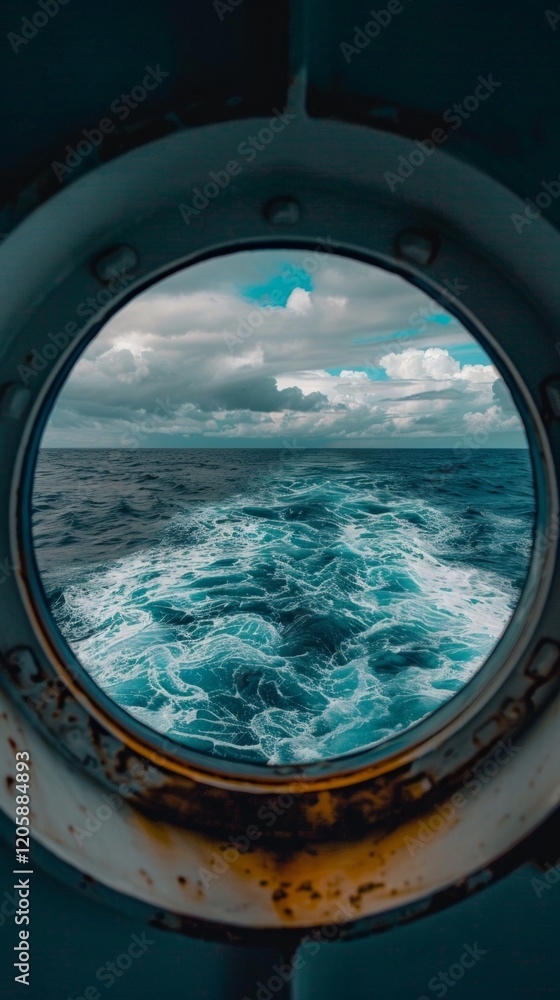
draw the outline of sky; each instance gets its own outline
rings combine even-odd
[[[507,386],[478,342],[440,305],[396,274],[327,251],[253,250],[216,257],[186,269],[152,286],[116,313],[82,354],[56,401],[42,441],[44,447],[100,448],[225,447],[526,447],[525,435]]]

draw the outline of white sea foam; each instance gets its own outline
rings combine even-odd
[[[520,592],[503,562],[503,539],[516,536],[528,559],[530,533],[526,519],[499,510],[457,516],[466,504],[400,490],[398,476],[387,468],[379,478],[364,476],[363,460],[343,465],[324,472],[312,466],[283,469],[223,502],[192,504],[170,520],[158,541],[114,561],[66,579],[53,613],[85,668],[112,697],[143,722],[198,749],[223,755],[274,762],[304,761],[333,756],[380,740],[414,723],[448,699],[473,675],[502,635]],[[478,558],[476,546],[479,519],[488,537]],[[60,587],[62,570],[50,574]]]

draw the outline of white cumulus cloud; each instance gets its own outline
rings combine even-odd
[[[287,301],[286,306],[287,309],[299,315],[304,315],[310,311],[312,307],[311,296],[310,292],[300,287],[296,287],[291,293]]]
[[[45,439],[47,445],[78,447],[95,443],[99,447],[118,447],[135,435],[144,447],[267,443],[281,447],[284,441],[296,439],[300,446],[363,446],[436,444],[452,446],[473,431],[484,431],[512,447],[524,444],[520,423],[506,385],[468,332],[451,316],[445,323],[425,323],[426,308],[436,317],[443,309],[399,276],[332,254],[324,254],[309,281],[310,291],[291,280],[286,305],[262,306],[259,295],[242,289],[264,289],[276,287],[289,258],[289,273],[305,269],[305,251],[246,251],[207,261],[177,273],[132,300],[110,320],[86,350],[68,380],[53,411]],[[468,357],[469,363],[461,364],[457,357]]]

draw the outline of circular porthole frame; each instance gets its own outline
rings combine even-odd
[[[8,736],[1,743],[0,765],[8,777],[15,747],[32,751],[34,774],[33,828],[36,839],[61,861],[116,890],[205,933],[304,932],[336,921],[355,933],[398,922],[416,908],[419,914],[456,885],[467,891],[491,879],[494,864],[534,830],[560,802],[560,788],[547,747],[555,731],[560,673],[560,628],[553,610],[560,598],[557,543],[560,442],[554,330],[560,318],[560,298],[551,273],[542,264],[560,257],[560,235],[540,219],[516,236],[510,216],[520,209],[517,198],[488,178],[439,151],[391,195],[383,174],[411,145],[405,138],[338,123],[307,120],[293,123],[186,223],[181,209],[261,122],[234,122],[174,135],[136,150],[82,177],[27,217],[1,246],[0,363],[5,378],[0,395],[0,432],[7,474],[0,491],[5,516],[0,525],[0,557],[13,567],[3,585],[1,714]],[[40,598],[30,546],[29,503],[33,453],[49,401],[79,352],[117,308],[161,277],[204,257],[257,246],[308,247],[314,253],[341,253],[397,271],[443,304],[479,337],[504,372],[526,424],[534,461],[538,505],[535,556],[519,609],[489,660],[462,691],[425,720],[388,742],[332,761],[270,768],[206,758],[145,728],[104,696],[82,669],[74,669]],[[496,775],[472,792],[473,774],[502,754]],[[12,796],[3,782],[0,805],[9,816]],[[119,264],[123,279],[116,293],[110,283]],[[95,832],[86,830],[84,816],[98,817]],[[226,869],[213,878],[216,856]],[[43,349],[52,343],[58,351],[49,359]],[[478,204],[482,216],[474,220],[470,205]],[[63,344],[69,318],[75,328]],[[236,850],[243,837],[248,850]]]
[[[69,679],[75,679],[92,703],[99,702],[104,718],[111,717],[123,732],[127,728],[140,744],[144,741],[166,754],[170,765],[180,773],[185,766],[214,773],[226,782],[229,777],[235,784],[242,776],[266,784],[284,780],[290,773],[302,777],[327,778],[330,786],[339,772],[343,775],[358,768],[376,767],[389,753],[405,757],[413,728],[420,744],[434,727],[431,713],[391,738],[349,751],[336,757],[307,763],[269,767],[261,763],[249,764],[231,759],[214,757],[188,747],[143,724],[107,695],[83,667],[70,645],[61,634],[50,611],[49,603],[41,583],[40,571],[35,557],[30,513],[40,444],[47,424],[61,389],[85,349],[109,319],[111,314],[100,324],[95,323],[84,340],[79,341],[50,381],[28,440],[25,462],[20,480],[19,509],[19,544],[27,569],[27,587],[34,611],[49,647],[55,651],[59,672]],[[440,728],[457,715],[462,701],[465,709],[496,672],[496,665],[505,661],[505,648],[513,648],[532,605],[543,567],[542,550],[532,559],[529,574],[515,612],[507,626],[507,632],[495,646],[469,683],[437,709]],[[290,248],[308,252],[310,261],[316,261],[319,255],[326,266],[332,258],[344,257],[391,271],[405,280],[411,278],[403,266],[393,265],[347,251],[345,247],[331,246],[326,250],[314,248],[304,241],[290,240]],[[462,320],[465,327],[472,326],[472,320],[463,318],[457,297],[444,293],[439,301]],[[262,249],[287,249],[284,242],[271,242],[246,243],[241,252]],[[468,453],[485,445],[476,443],[476,436],[463,434],[456,443]],[[499,364],[503,364],[495,344],[486,342],[483,331],[476,329],[476,337]],[[523,406],[522,388],[507,369],[503,372],[514,394]],[[186,267],[194,267],[219,255],[215,252],[190,259]],[[531,455],[536,465],[539,461],[538,442],[535,436]],[[543,524],[547,519],[542,502],[537,517]],[[133,251],[124,247],[119,255],[132,260]],[[240,250],[233,246],[221,252],[228,257]],[[178,268],[174,263],[171,275],[184,270],[183,262]],[[429,237],[418,231],[419,246]],[[107,254],[110,259],[119,257],[118,248]],[[525,406],[525,419],[531,431],[531,418]],[[137,289],[129,298],[133,300],[139,293]],[[170,275],[158,278],[158,284]],[[412,240],[415,231],[408,231]],[[120,301],[117,311],[124,307]]]

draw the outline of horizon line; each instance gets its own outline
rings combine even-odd
[[[147,446],[135,448],[123,446],[55,445],[41,445],[37,451],[122,451],[134,453],[144,451],[232,451],[236,450],[285,451],[300,452],[313,450],[326,452],[347,450],[360,451],[382,451],[391,450],[412,451],[429,450],[462,451],[473,452],[492,450],[509,451],[530,451],[528,444],[522,445],[453,446],[449,445],[386,445],[365,447],[361,446],[301,446],[286,444],[277,446],[250,445],[234,446],[195,445],[181,446],[176,445],[160,446]]]

